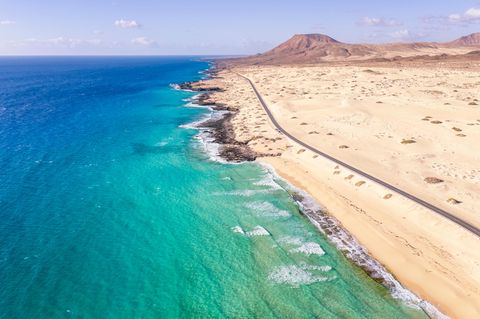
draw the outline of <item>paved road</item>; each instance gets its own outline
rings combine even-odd
[[[293,141],[315,153],[362,176],[383,186],[392,191],[405,197],[430,210],[444,217],[476,235],[480,237],[480,229],[473,225],[457,217],[450,213],[427,202],[388,183],[377,178],[354,167],[323,152],[313,147],[298,139],[287,131],[278,123],[262,97],[258,92],[254,84],[249,78],[237,73],[238,75],[247,80],[252,87],[254,92],[271,121],[278,131],[282,133]]]

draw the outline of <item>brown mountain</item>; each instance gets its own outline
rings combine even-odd
[[[271,50],[261,55],[257,55],[254,59],[259,59],[265,61],[275,61],[280,63],[285,62],[303,62],[301,61],[318,62],[323,60],[342,59],[353,57],[362,57],[375,53],[366,46],[360,45],[343,43],[326,35],[320,34],[298,34]]]
[[[271,51],[278,51],[278,52],[286,50],[304,50],[312,48],[319,45],[326,44],[339,44],[342,43],[326,35],[320,34],[299,34],[292,37],[292,38],[275,48]]]
[[[309,63],[314,63],[334,61],[352,61],[378,59],[396,59],[404,57],[448,55],[450,50],[453,54],[457,54],[458,49],[453,53],[453,49],[466,48],[461,51],[465,54],[472,50],[465,47],[474,46],[480,46],[480,33],[475,33],[450,42],[445,43],[427,42],[403,43],[377,44],[354,44],[344,43],[326,35],[320,34],[298,34],[273,49],[262,54],[245,58],[234,60],[238,63],[257,64]]]
[[[480,46],[480,32],[476,33],[473,33],[469,35],[462,37],[449,43],[450,45],[457,46]]]

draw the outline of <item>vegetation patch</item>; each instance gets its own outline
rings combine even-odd
[[[430,184],[437,184],[442,183],[445,181],[441,179],[436,177],[427,177],[423,180],[427,183]]]
[[[369,69],[366,69],[364,70],[363,71],[363,72],[371,74],[380,75],[383,73]]]
[[[450,204],[457,205],[462,203],[462,202],[454,198],[450,198],[446,201]]]

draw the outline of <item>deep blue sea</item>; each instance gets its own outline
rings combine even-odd
[[[208,64],[193,58],[181,57],[6,57],[0,59],[0,318],[319,318],[422,318],[422,314],[393,298],[387,290],[351,263],[302,215],[292,197],[267,169],[253,163],[231,165],[213,161],[195,137],[200,131],[181,127],[204,116],[209,110],[185,106],[194,93],[173,90],[169,84],[200,79]]]

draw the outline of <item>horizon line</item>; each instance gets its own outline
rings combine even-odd
[[[247,54],[206,54],[202,55],[198,54],[20,54],[16,55],[6,54],[0,54],[0,58],[7,57],[202,57],[206,58],[211,57],[239,57],[250,56]]]

